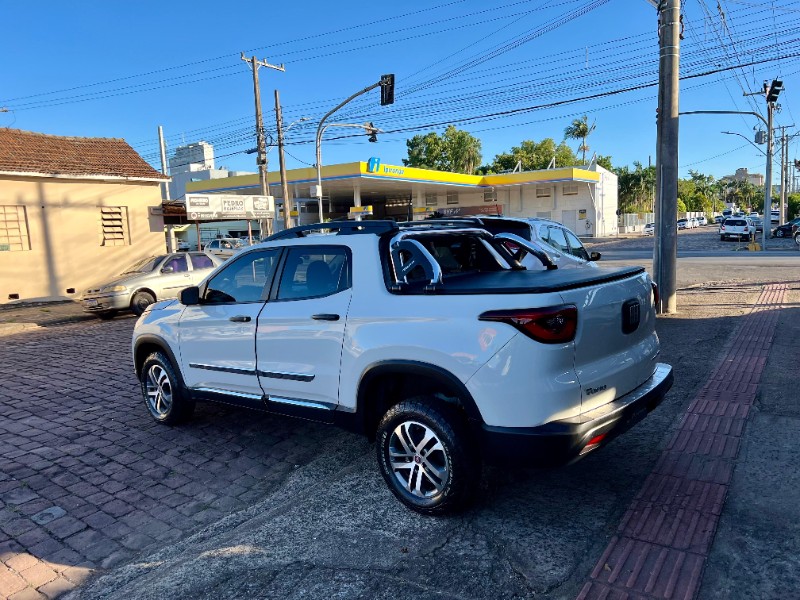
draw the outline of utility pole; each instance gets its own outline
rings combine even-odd
[[[662,0],[657,3],[651,1],[658,11],[659,53],[659,79],[656,170],[656,237],[654,249],[654,277],[660,293],[660,302],[656,309],[658,314],[677,313],[677,193],[678,171],[679,99],[680,35],[680,0]]]
[[[259,176],[261,195],[265,196],[269,196],[267,177],[267,163],[265,133],[263,123],[260,94],[260,88],[258,74],[259,67],[265,67],[280,71],[285,72],[284,65],[272,65],[265,60],[259,60],[254,56],[248,59],[242,51],[241,59],[246,62],[250,63],[253,75],[253,80],[255,103],[256,129],[257,137],[257,161]],[[271,234],[271,223],[269,219],[265,219],[266,223],[266,227],[261,226],[261,235],[263,236],[266,230],[266,234]]]
[[[282,112],[279,96],[279,91],[274,89],[278,141],[278,145],[280,172],[283,201],[284,223],[284,228],[288,229],[292,227],[291,216],[293,209],[293,200],[289,198],[289,193],[285,166]]]
[[[158,131],[161,165],[162,174],[168,175],[165,143],[163,133],[163,127],[159,125]],[[170,253],[175,251],[176,245],[175,243],[174,228],[170,223],[167,227],[167,249]],[[170,201],[170,197],[169,182],[165,181],[163,184],[163,201]]]

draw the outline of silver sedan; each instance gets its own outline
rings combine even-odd
[[[157,256],[152,256],[139,260],[124,271],[118,277],[85,290],[80,299],[84,311],[105,319],[111,318],[120,311],[130,310],[140,316],[150,304],[163,299],[175,298],[180,290],[198,284],[217,266],[224,261],[220,258],[201,252],[179,252]]]

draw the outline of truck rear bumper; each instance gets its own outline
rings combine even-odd
[[[530,466],[556,466],[570,463],[601,447],[640,421],[661,402],[673,383],[672,367],[659,362],[652,376],[639,387],[613,401],[577,417],[551,422],[537,427],[514,428],[483,425],[480,434],[484,458],[489,462],[499,462]]]

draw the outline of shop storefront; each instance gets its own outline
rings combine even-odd
[[[490,175],[469,175],[385,164],[374,156],[367,161],[326,166],[322,168],[323,215],[327,219],[346,218],[353,206],[372,206],[372,218],[403,220],[434,212],[450,216],[477,214],[502,214],[515,217],[543,217],[562,222],[581,236],[603,236],[616,234],[617,176],[596,165]],[[316,169],[306,168],[287,171],[288,188],[301,224],[316,222],[318,218],[318,201],[312,194],[316,179]],[[257,194],[259,189],[258,175],[246,175],[221,179],[188,183],[186,191],[191,194]],[[275,221],[276,230],[282,228],[282,201],[279,173],[269,173],[269,193],[274,196],[278,214]]]

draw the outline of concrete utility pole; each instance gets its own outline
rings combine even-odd
[[[168,175],[165,143],[163,133],[163,127],[159,125],[158,130],[162,174]],[[174,231],[174,226],[170,224],[166,226],[167,228],[167,252],[174,252],[176,247]],[[170,197],[169,182],[165,181],[163,184],[163,201],[169,201]]]
[[[267,163],[265,133],[263,123],[260,94],[260,88],[258,74],[258,68],[261,67],[271,68],[285,73],[284,65],[273,65],[264,60],[259,60],[254,56],[248,59],[242,51],[241,59],[246,62],[250,63],[253,75],[253,81],[255,102],[257,145],[257,161],[259,176],[261,195],[268,196],[269,194],[267,178]],[[271,223],[267,223],[267,228],[261,227],[261,235],[263,236],[266,228],[266,234],[271,234]]]
[[[292,227],[291,216],[293,209],[293,200],[289,198],[289,193],[285,165],[282,113],[279,95],[279,91],[274,89],[278,141],[279,163],[280,169],[281,185],[283,200],[284,224],[285,229]]]
[[[788,200],[788,196],[790,192],[790,186],[789,179],[790,175],[789,152],[789,142],[790,136],[787,136],[786,129],[794,126],[794,125],[780,127],[782,131],[781,178],[781,197],[780,218],[779,225],[785,224],[786,220],[786,213]]]
[[[680,55],[680,0],[662,0],[656,5],[658,12],[659,52],[659,99],[657,129],[656,183],[656,237],[654,251],[654,277],[660,293],[660,304],[656,308],[658,314],[677,313],[677,204],[679,117],[679,77]]]

